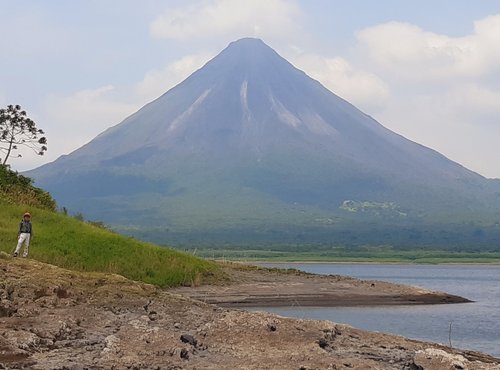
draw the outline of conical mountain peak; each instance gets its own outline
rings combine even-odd
[[[253,49],[260,48],[271,49],[262,39],[250,37],[245,37],[232,42],[228,45],[228,48],[255,48]]]
[[[240,57],[247,57],[251,59],[265,55],[270,56],[277,56],[276,52],[262,40],[257,38],[243,38],[236,41],[230,43],[220,54],[221,55],[236,54]]]
[[[325,238],[331,239],[330,221],[351,217],[359,208],[360,214],[373,209],[404,224],[408,215],[414,217],[434,211],[480,207],[494,203],[488,190],[478,195],[477,188],[490,189],[486,180],[431,150],[395,134],[293,66],[260,39],[244,38],[231,43],[218,55],[181,83],[75,152],[31,172],[38,184],[50,191],[62,205],[110,224],[139,229],[151,227],[151,220],[180,235],[187,230],[198,235],[249,235],[256,230],[268,230],[272,241],[275,226],[295,235],[297,228],[307,224],[312,236],[324,225]]]
[[[226,48],[206,65],[210,68],[219,68],[222,73],[226,75],[230,75],[237,71],[245,71],[257,69],[262,73],[269,69],[277,65],[287,65],[291,68],[291,65],[275,51],[260,39],[254,38],[244,38],[230,43]]]

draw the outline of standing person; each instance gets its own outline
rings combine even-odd
[[[31,216],[29,212],[26,212],[23,216],[23,220],[20,222],[18,236],[18,243],[14,253],[14,257],[17,257],[23,244],[25,244],[24,252],[22,257],[28,257],[30,240],[32,237],[33,233],[31,221]]]

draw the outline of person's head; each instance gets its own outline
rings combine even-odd
[[[31,214],[28,212],[27,212],[23,215],[23,219],[26,221],[30,221],[31,217]]]

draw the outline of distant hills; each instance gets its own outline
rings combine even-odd
[[[206,65],[160,97],[74,152],[28,173],[38,185],[50,191],[60,204],[91,219],[102,220],[117,230],[149,240],[181,246],[227,245],[266,245],[277,243],[304,245],[391,245],[405,247],[420,246],[500,248],[500,183],[487,179],[448,159],[439,153],[409,140],[389,130],[294,67],[259,39],[245,38],[232,43]]]

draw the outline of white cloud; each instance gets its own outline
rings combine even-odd
[[[376,75],[367,71],[355,68],[345,59],[340,57],[327,58],[319,55],[302,53],[292,59],[294,63],[299,69],[304,70],[308,75],[320,82],[333,92],[362,109],[365,109],[371,112],[377,111],[383,107],[389,96],[389,90],[387,85]]]
[[[424,89],[417,91],[405,84],[397,85],[391,84],[391,98],[382,111],[374,114],[375,118],[392,130],[412,140],[435,149],[449,158],[485,176],[500,178],[500,171],[494,158],[500,158],[500,148],[498,144],[500,137],[500,91],[491,90],[479,84],[462,83],[458,84],[450,83],[443,83],[438,89],[434,88]]]
[[[143,100],[149,101],[158,97],[172,87],[181,82],[192,73],[203,66],[212,56],[208,54],[194,54],[192,55],[188,55],[167,65],[162,69],[149,71],[145,76],[143,80],[137,84],[136,91]]]
[[[461,37],[452,37],[425,31],[412,24],[396,22],[391,22],[364,29],[357,34],[360,52],[379,66],[401,78],[418,81],[423,78],[428,79],[458,77],[474,77],[481,76],[496,70],[500,70],[500,15],[496,15],[474,22],[474,33]]]
[[[500,157],[500,148],[497,143],[500,138],[500,125],[494,123],[495,117],[500,116],[500,105],[496,109],[496,113],[491,109],[487,115],[481,108],[484,102],[481,96],[477,96],[480,104],[476,104],[474,94],[478,87],[467,89],[462,88],[449,91],[444,89],[443,94],[437,93],[429,93],[420,95],[405,94],[403,89],[398,89],[384,111],[374,116],[387,127],[418,143],[428,146],[470,169],[489,177],[500,177],[500,172],[495,159]],[[485,95],[493,94],[496,100],[498,95],[488,90]],[[492,101],[485,105],[492,109]]]
[[[500,139],[500,87],[499,83],[500,69],[500,15],[494,15],[474,22],[474,28],[470,34],[458,37],[430,32],[410,23],[390,22],[363,29],[357,35],[358,42],[350,56],[349,63],[366,72],[375,74],[385,83],[390,92],[390,99],[385,100],[377,112],[372,107],[366,106],[367,113],[372,114],[384,125],[409,138],[437,150],[452,159],[486,176],[500,177],[499,169],[491,158],[500,158],[500,148],[497,144]]]
[[[299,9],[295,1],[275,0],[213,0],[211,1],[200,1],[196,4],[187,6],[183,8],[168,9],[151,23],[150,32],[154,37],[179,40],[185,40],[199,38],[210,38],[230,34],[233,38],[245,36],[265,36],[270,38],[286,36],[297,29],[297,19],[299,15]]]
[[[496,125],[500,131],[500,91],[496,91],[480,85],[476,83],[462,84],[455,88],[451,89],[443,96],[442,101],[443,106],[449,111],[453,113],[454,120],[459,121],[463,121],[473,123],[480,126],[491,125]]]
[[[71,152],[90,140],[109,127],[118,123],[139,108],[139,104],[123,102],[119,97],[114,86],[108,85],[93,89],[82,90],[68,96],[50,95],[45,104],[45,112],[42,118],[49,142],[49,150],[47,154],[53,159],[61,154]],[[53,152],[50,148],[57,148]]]

